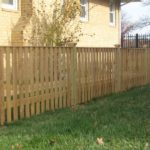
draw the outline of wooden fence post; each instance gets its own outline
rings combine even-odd
[[[77,50],[75,46],[73,46],[71,52],[71,105],[73,106],[77,105]]]
[[[117,93],[121,91],[121,81],[122,67],[122,61],[121,54],[122,56],[121,51],[120,45],[115,45],[115,46],[117,49],[115,57],[116,56],[115,58],[116,60],[115,73],[115,92]]]
[[[145,55],[144,53],[145,57],[144,55],[145,59],[144,58],[145,62],[145,84],[148,84],[149,82],[148,78],[149,79],[148,77],[149,73],[148,69],[149,71],[149,58],[148,47],[149,46],[145,45],[143,46],[145,53]]]
[[[4,115],[4,108],[3,99],[3,95],[4,91],[2,90],[4,90],[3,87],[3,68],[4,70],[3,65],[3,51],[4,50],[0,49],[0,125],[4,125],[4,120],[5,122]]]

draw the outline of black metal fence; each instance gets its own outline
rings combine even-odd
[[[130,35],[126,35],[122,36],[121,40],[121,44],[122,48],[142,48],[144,45],[148,45],[146,46],[150,47],[150,34],[146,34],[142,35],[138,34],[133,35],[129,34]]]

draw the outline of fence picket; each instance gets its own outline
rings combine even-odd
[[[13,73],[12,71],[13,81],[13,94],[12,92],[13,96],[13,104],[14,102],[13,111],[13,119],[14,121],[18,120],[18,109],[17,111],[18,106],[17,101],[18,103],[17,96],[17,75],[18,77],[17,71],[18,73],[17,66],[17,49],[15,48],[11,49],[13,50],[12,53],[12,67]]]
[[[4,58],[3,60],[4,54],[4,49],[2,48],[0,48],[0,125],[4,125],[5,120],[5,116],[4,107],[5,109],[4,104],[4,89],[5,91],[4,84]]]
[[[7,115],[6,119],[9,124],[12,120],[11,115],[11,107],[12,109],[11,102],[12,102],[11,95],[11,68],[10,64],[11,62],[10,61],[11,57],[10,59],[11,52],[9,48],[4,49],[6,50],[6,84],[7,82],[6,91],[7,96],[6,99],[6,117]]]
[[[57,109],[59,108],[72,106],[81,103],[85,103],[93,98],[116,92],[124,91],[133,87],[145,85],[146,84],[150,84],[150,49],[146,47],[137,49],[105,48],[87,48],[63,47],[59,48],[39,47],[0,47],[0,124],[9,123],[16,120],[42,113],[46,111]]]

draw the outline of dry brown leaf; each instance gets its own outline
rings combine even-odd
[[[50,139],[49,141],[49,145],[54,145],[56,142],[56,140]]]
[[[11,145],[11,150],[17,149],[18,150],[22,149],[22,145],[18,143],[14,144],[16,145]]]
[[[97,142],[99,145],[103,145],[104,143],[103,138],[97,138]]]
[[[75,112],[77,111],[78,107],[79,106],[75,105],[71,107],[72,111]]]
[[[14,150],[15,146],[13,145],[11,145],[11,150]]]

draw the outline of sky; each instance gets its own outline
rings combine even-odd
[[[125,12],[125,13],[127,16],[130,22],[134,22],[133,23],[140,19],[141,19],[146,16],[150,16],[150,6],[143,6],[142,3],[136,2],[132,2],[134,3],[130,3],[126,5],[125,4],[122,8],[122,11]],[[147,27],[147,28],[140,30],[142,29],[134,31],[133,34],[134,32],[138,33],[136,32],[141,33],[145,33],[150,32],[150,27]]]

